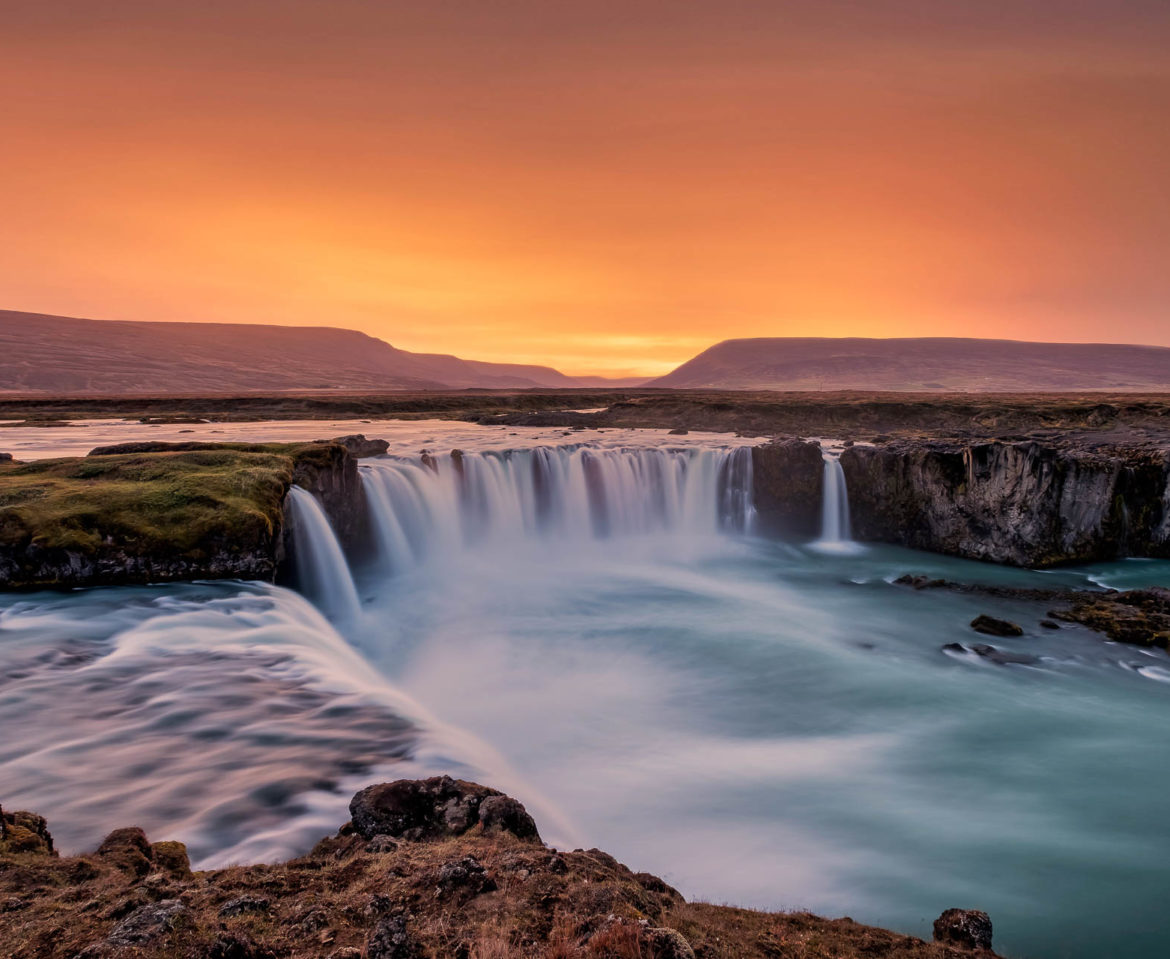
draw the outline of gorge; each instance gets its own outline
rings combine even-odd
[[[9,480],[99,485],[167,467],[137,490],[143,516],[182,465],[214,506],[208,542],[222,542],[219,523],[258,533],[222,574],[202,542],[153,560],[149,541],[76,543],[23,566],[9,556],[3,569],[53,570],[54,582],[96,589],[12,592],[0,599],[2,724],[34,711],[42,721],[0,749],[6,806],[45,813],[66,853],[94,847],[111,826],[129,821],[186,843],[197,869],[299,856],[344,820],[348,797],[370,782],[445,774],[492,784],[524,802],[556,847],[599,845],[693,896],[763,908],[806,907],[929,937],[929,921],[951,905],[977,906],[995,917],[998,948],[1022,956],[1150,955],[1159,934],[1115,936],[1153,908],[1170,842],[1158,808],[1165,747],[1145,732],[1162,712],[1170,673],[1164,650],[1109,643],[1075,620],[1044,627],[1057,598],[1164,584],[1164,465],[1149,448],[955,440],[767,438],[691,431],[354,422],[193,424],[182,449],[125,435],[167,436],[166,428],[102,425],[40,430],[43,457],[83,429],[104,451],[69,461],[36,458],[24,433],[26,466],[5,467]],[[257,480],[263,524],[238,526],[251,514],[212,482],[223,456]],[[139,555],[140,583],[100,585],[106,556]],[[984,642],[967,624],[983,613],[1020,625],[1020,635]],[[89,734],[63,746],[54,735],[85,715]],[[910,588],[903,579],[979,585],[979,591]],[[25,511],[14,515],[67,525],[71,511]]]

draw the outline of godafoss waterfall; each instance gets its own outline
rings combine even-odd
[[[1040,572],[850,541],[848,494],[839,456],[828,455],[807,538],[767,536],[757,521],[751,440],[648,431],[566,432],[424,424],[358,466],[366,518],[357,538],[336,535],[320,502],[304,488],[290,492],[285,586],[233,580],[6,594],[0,601],[0,729],[22,731],[0,740],[4,801],[46,814],[63,849],[91,848],[112,823],[132,822],[187,842],[198,866],[295,856],[345,820],[348,797],[367,782],[442,772],[487,782],[525,801],[553,845],[598,847],[665,878],[693,898],[839,915],[929,936],[929,921],[950,905],[975,905],[994,916],[999,951],[1031,957],[1159,956],[1168,930],[1152,925],[1170,881],[1170,825],[1161,803],[1170,781],[1170,744],[1159,728],[1170,715],[1170,672],[1164,651],[1112,644],[1083,628],[1044,628],[1044,607],[1006,588],[1135,587],[1170,579],[1170,562],[1133,560]],[[1023,633],[982,645],[968,625],[980,612],[1019,622]],[[980,589],[913,589],[894,581],[907,574],[977,585]]]

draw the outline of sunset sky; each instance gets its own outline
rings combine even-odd
[[[202,320],[327,325],[361,329],[405,349],[549,364],[571,373],[661,373],[723,337],[773,335],[947,335],[1170,344],[1170,4],[1165,0],[980,0],[904,0],[477,2],[362,0],[59,0],[0,3],[0,213],[0,308],[112,319]]]

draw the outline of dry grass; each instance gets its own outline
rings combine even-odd
[[[231,868],[192,875],[109,854],[60,859],[41,854],[0,854],[0,958],[5,959],[110,959],[127,954],[140,959],[310,959],[363,955],[378,924],[402,918],[419,959],[678,959],[658,936],[680,932],[700,959],[841,959],[864,956],[897,959],[939,959],[967,954],[847,920],[826,920],[806,914],[772,914],[686,902],[655,877],[635,873],[598,850],[555,854],[537,842],[471,833],[457,839],[401,844],[395,851],[371,853],[355,834],[324,839],[309,856],[279,864]],[[174,900],[184,907],[172,926],[122,952],[109,945],[109,936],[127,916],[158,902]],[[469,856],[479,860],[495,889],[448,887],[440,884],[440,868]],[[265,905],[221,916],[225,903],[244,896]]]

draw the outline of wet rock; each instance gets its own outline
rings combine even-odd
[[[1082,624],[1105,634],[1113,641],[1142,646],[1170,649],[1170,589],[1155,587],[1116,593],[1083,593],[1069,610],[1051,610],[1049,615],[1055,619]]]
[[[189,858],[185,844],[177,841],[162,841],[151,844],[151,858],[155,867],[178,878],[189,878],[191,874]]]
[[[190,911],[178,900],[163,900],[158,902],[146,904],[136,909],[118,924],[110,934],[107,941],[112,945],[122,947],[145,943],[170,931],[181,918]]]
[[[1012,622],[982,614],[971,621],[970,627],[977,632],[989,635],[1005,637],[1023,636],[1023,628]]]
[[[497,889],[496,884],[486,872],[483,866],[475,857],[468,856],[443,864],[438,871],[438,894],[442,896],[458,893],[467,898]]]
[[[1029,655],[1009,652],[987,644],[976,644],[969,648],[981,657],[1000,665],[1009,665],[1013,664],[1026,665],[1035,665],[1041,661],[1036,657]]]
[[[228,901],[221,906],[218,912],[219,918],[231,918],[249,913],[266,912],[270,909],[270,901],[266,898],[251,896],[241,896]]]
[[[1043,628],[1051,630],[1058,630],[1062,628],[1058,623],[1050,619],[1045,619],[1040,621],[1039,625]]]
[[[992,923],[987,913],[975,910],[965,910],[952,908],[943,912],[933,925],[933,935],[934,941],[951,945],[955,945],[971,949],[990,950],[992,946]]]
[[[420,953],[418,946],[408,932],[406,921],[401,915],[383,919],[376,925],[369,938],[366,949],[367,959],[417,959]]]
[[[5,452],[0,452],[0,463],[9,463],[14,462],[14,458],[13,454]]]
[[[151,870],[153,850],[143,830],[137,827],[126,827],[112,832],[105,838],[94,855],[126,872],[139,876],[144,876]]]
[[[0,807],[0,852],[27,853],[56,856],[51,834],[48,829],[46,820],[37,814],[25,811],[6,812]]]
[[[689,429],[681,427],[680,427],[669,430],[668,435],[689,435]]]
[[[534,822],[520,803],[495,790],[473,783],[442,776],[423,780],[402,780],[368,787],[354,796],[349,806],[354,829],[366,840],[382,835],[414,841],[461,835],[481,823],[486,831],[511,834],[520,838],[539,842],[539,836]]]
[[[941,650],[945,652],[959,655],[974,654],[980,657],[998,665],[1037,665],[1042,661],[1037,657],[1025,654],[1019,654],[999,649],[987,644],[976,644],[970,647],[957,643],[949,643],[942,646]]]

